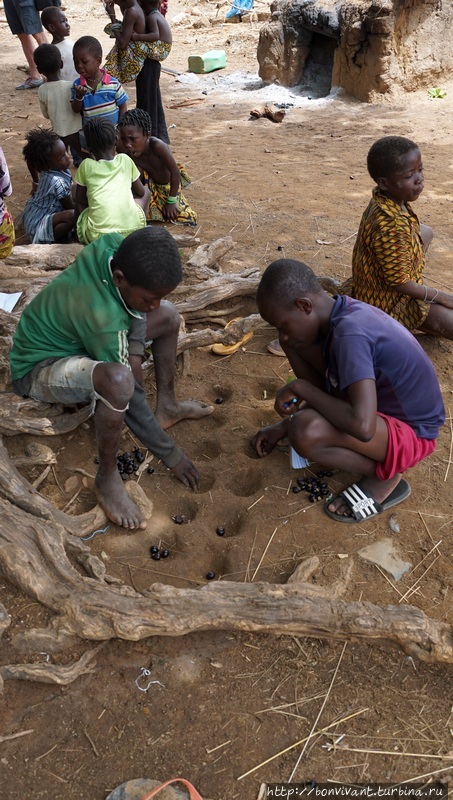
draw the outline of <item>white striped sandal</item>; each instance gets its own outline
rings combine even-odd
[[[338,522],[347,523],[356,523],[366,521],[380,514],[384,511],[404,501],[411,493],[411,488],[406,480],[402,479],[400,481],[387,498],[381,503],[375,500],[359,482],[350,486],[337,495],[345,500],[351,511],[351,515],[345,515],[332,511],[328,507],[335,498],[328,498],[326,502],[325,509],[328,516]]]

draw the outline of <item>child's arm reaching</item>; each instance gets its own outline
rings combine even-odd
[[[74,226],[76,223],[77,219],[85,208],[88,208],[87,188],[79,184],[76,184],[75,207],[75,215]]]
[[[393,287],[396,292],[407,295],[415,299],[434,304],[445,306],[446,308],[453,309],[453,295],[429,287],[425,284],[419,284],[413,281],[408,281]]]
[[[162,209],[163,216],[169,220],[177,220],[180,211],[177,198],[180,188],[180,184],[181,178],[178,166],[169,147],[161,140],[155,139],[152,145],[153,151],[159,158],[170,173],[170,193],[168,197],[166,205]]]

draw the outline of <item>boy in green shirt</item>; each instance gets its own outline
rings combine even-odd
[[[107,234],[83,249],[74,262],[38,294],[24,310],[15,334],[10,357],[13,382],[16,393],[46,402],[73,403],[93,402],[95,425],[100,463],[95,483],[98,501],[111,521],[128,529],[146,528],[144,516],[127,494],[117,468],[116,459],[123,421],[127,423],[135,435],[189,488],[198,488],[199,475],[192,462],[164,431],[183,418],[199,418],[213,412],[212,406],[194,401],[177,402],[174,390],[174,367],[179,326],[179,316],[175,307],[162,299],[176,288],[182,277],[181,261],[176,243],[168,232],[147,227],[134,232],[125,239],[117,233]],[[141,367],[145,341],[152,339],[157,389],[156,412],[155,417],[146,400]]]

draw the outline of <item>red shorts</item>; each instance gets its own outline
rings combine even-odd
[[[431,454],[436,448],[436,439],[431,440],[418,438],[412,428],[406,423],[381,413],[377,414],[386,422],[388,430],[388,443],[385,461],[376,466],[376,477],[380,480],[386,480],[398,473],[403,473],[408,469],[414,466]]]

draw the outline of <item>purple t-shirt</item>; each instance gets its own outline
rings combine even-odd
[[[0,224],[3,220],[5,215],[5,203],[4,205],[3,197],[11,195],[12,191],[8,167],[6,161],[3,151],[0,145]]]
[[[399,323],[381,310],[347,296],[337,296],[330,320],[331,330],[324,344],[324,356],[328,383],[346,393],[349,386],[357,381],[371,379],[376,382],[377,411],[405,422],[413,429],[419,438],[434,439],[438,437],[439,431],[445,420],[444,406],[436,373],[430,360],[411,333]]]

